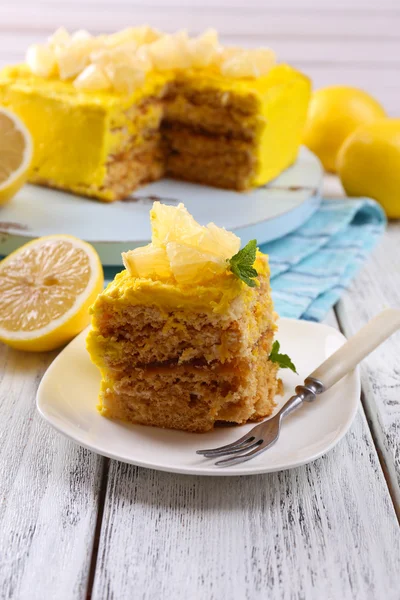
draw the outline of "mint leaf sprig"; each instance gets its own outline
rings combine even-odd
[[[294,373],[298,374],[295,366],[288,355],[279,353],[280,348],[280,344],[278,340],[275,340],[273,344],[269,358],[270,362],[278,363],[280,368],[287,368],[291,369]]]
[[[256,258],[257,244],[257,240],[250,240],[246,246],[228,260],[231,272],[250,287],[256,287],[256,283],[254,279],[258,276],[258,272],[253,266]]]

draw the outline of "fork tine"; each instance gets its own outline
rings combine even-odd
[[[212,449],[208,449],[200,450],[196,451],[197,454],[204,455],[208,455],[211,457],[218,454],[222,451],[223,452],[231,450],[237,448],[242,448],[248,443],[253,442],[255,438],[254,435],[251,435],[253,430],[252,430],[237,440],[229,444],[219,447]]]
[[[248,444],[242,444],[236,447],[229,449],[214,451],[209,453],[204,453],[203,456],[207,458],[218,458],[227,455],[234,454],[250,450],[260,445],[263,440],[252,438]]]
[[[217,466],[229,466],[242,463],[251,459],[263,452],[275,443],[276,439],[275,438],[272,442],[262,441],[262,443],[257,445],[257,447],[253,449],[249,452],[245,452],[245,453],[238,456],[233,456],[229,458],[217,461],[215,464]],[[247,448],[244,449],[247,451]]]

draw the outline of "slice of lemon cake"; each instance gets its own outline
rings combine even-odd
[[[235,235],[210,223],[207,227],[198,225],[182,204],[174,207],[155,202],[151,213],[152,243],[122,255],[125,267],[99,296],[92,308],[92,327],[87,340],[88,352],[102,374],[99,410],[105,416],[135,423],[202,432],[211,429],[217,421],[242,423],[261,419],[272,412],[278,384],[277,377],[278,364],[269,359],[277,326],[271,298],[267,257],[257,250],[255,240],[240,251],[240,239]]]
[[[107,201],[124,198],[141,184],[158,179],[164,175],[224,188],[243,190],[267,183],[295,161],[299,148],[310,95],[310,81],[288,65],[276,65],[274,52],[267,48],[248,50],[221,46],[215,31],[210,30],[192,39],[183,31],[170,35],[142,26],[107,35],[93,36],[83,30],[72,34],[61,28],[44,44],[34,44],[28,50],[25,64],[7,67],[0,72],[0,103],[19,115],[34,137],[34,154],[30,181]]]

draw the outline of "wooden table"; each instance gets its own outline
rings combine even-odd
[[[237,600],[298,600],[400,600],[400,541],[398,521],[400,502],[400,335],[395,335],[364,362],[361,369],[363,393],[358,414],[349,433],[331,453],[306,466],[288,471],[252,477],[212,478],[175,475],[138,468],[97,456],[67,440],[42,421],[34,408],[37,385],[56,353],[36,355],[15,352],[0,344],[0,599],[61,600],[92,598],[96,600]],[[400,224],[394,223],[355,282],[326,320],[350,336],[386,305],[400,306]],[[329,193],[340,194],[336,181],[326,180]]]

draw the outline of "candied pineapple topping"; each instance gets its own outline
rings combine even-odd
[[[267,74],[276,63],[275,53],[269,48],[250,49],[246,50],[235,47],[224,47],[220,44],[217,32],[211,29],[196,37],[189,37],[186,31],[180,31],[174,34],[165,34],[146,26],[128,28],[114,34],[94,36],[83,30],[70,34],[63,28],[58,29],[48,40],[46,44],[34,44],[27,49],[26,63],[33,74],[46,78],[57,77],[62,80],[72,80],[76,88],[84,90],[114,90],[121,93],[130,93],[143,83],[147,72],[153,71],[163,72],[173,70],[182,70],[207,68],[227,78],[257,78]]]
[[[124,264],[131,276],[142,278],[147,278],[157,280],[167,280],[172,279],[180,284],[203,283],[227,271],[228,266],[227,261],[238,252],[240,245],[240,238],[230,232],[211,223],[206,226],[199,225],[181,203],[176,207],[161,204],[155,201],[150,214],[152,230],[152,242],[147,245],[122,254]]]

